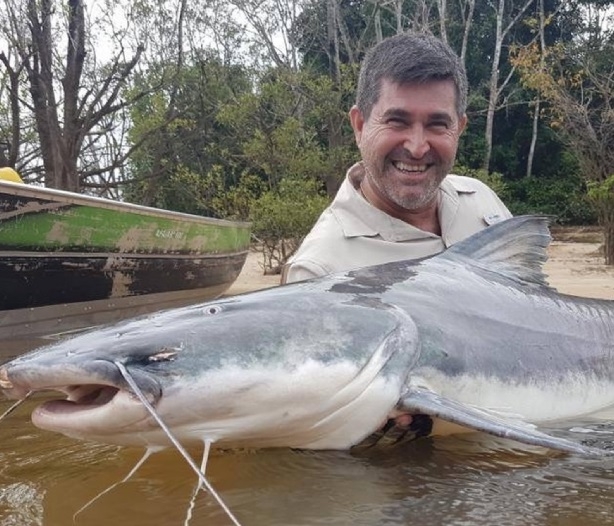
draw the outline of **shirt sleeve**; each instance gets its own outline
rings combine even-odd
[[[285,265],[281,277],[281,284],[297,282],[322,276],[327,274],[328,272],[319,265],[313,262],[305,261],[297,261]]]

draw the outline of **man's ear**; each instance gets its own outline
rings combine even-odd
[[[467,116],[468,115],[464,114],[459,118],[459,127],[458,125],[459,136],[463,133],[466,127],[468,120]]]
[[[354,133],[356,142],[359,147],[360,145],[363,129],[365,122],[362,113],[355,104],[349,111],[349,117]]]

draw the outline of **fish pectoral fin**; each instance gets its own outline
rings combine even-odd
[[[558,450],[569,453],[592,456],[600,456],[609,455],[613,452],[580,444],[569,440],[549,435],[539,431],[530,424],[516,420],[508,419],[487,411],[445,398],[426,388],[413,387],[401,398],[398,404],[398,409],[411,414],[424,414],[444,420],[448,422],[496,436],[517,441],[523,443]]]

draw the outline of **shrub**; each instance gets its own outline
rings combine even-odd
[[[488,186],[505,202],[509,200],[511,196],[508,186],[504,179],[502,174],[495,172],[490,173],[484,169],[472,169],[461,165],[454,166],[454,173],[460,175],[476,178]]]
[[[324,195],[315,180],[287,177],[281,181],[276,189],[266,192],[253,202],[251,209],[251,219],[253,223],[253,234],[259,244],[259,248],[263,253],[265,274],[275,274],[280,273],[283,266],[296,250],[319,216],[329,202],[328,198]]]
[[[511,196],[507,204],[514,215],[538,213],[555,216],[558,223],[566,225],[584,225],[595,224],[597,220],[597,214],[594,206],[588,198],[586,192],[586,185],[579,176],[571,175],[560,178],[543,178],[537,177],[525,178],[507,183]]]

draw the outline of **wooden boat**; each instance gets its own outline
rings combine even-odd
[[[168,211],[67,192],[15,183],[0,181],[0,339],[47,334],[115,321],[120,318],[210,299],[222,294],[236,279],[246,259],[250,238],[249,223],[227,221]]]

